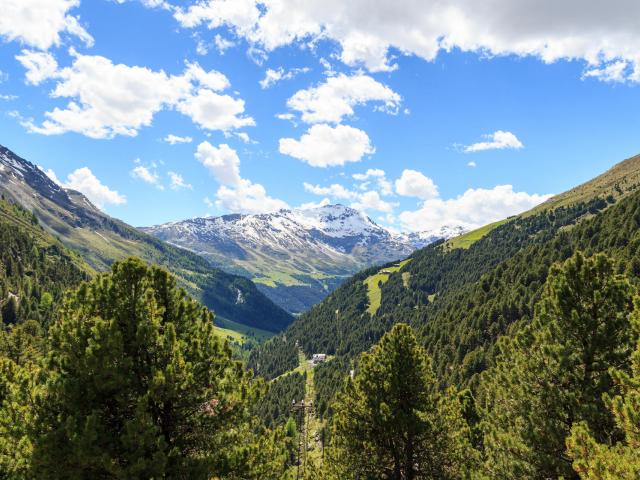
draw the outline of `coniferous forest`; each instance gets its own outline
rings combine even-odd
[[[243,347],[216,333],[214,314],[191,297],[165,269],[131,258],[113,263],[109,270],[99,274],[40,225],[37,217],[13,201],[1,200],[0,291],[2,298],[0,341],[0,479],[90,478],[137,479],[175,478],[230,479],[511,479],[515,478],[640,479],[639,435],[640,423],[640,195],[633,186],[623,195],[598,197],[513,218],[464,249],[443,241],[416,252],[381,287],[379,310],[371,313],[365,280],[381,268],[362,271],[272,339]],[[325,352],[327,359],[316,366],[309,361],[314,353]]]

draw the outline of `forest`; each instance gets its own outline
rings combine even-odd
[[[618,200],[598,199],[512,219],[466,249],[451,249],[443,242],[418,251],[381,286],[383,302],[375,313],[368,312],[366,281],[379,267],[363,271],[277,336],[250,351],[248,361],[214,330],[214,314],[188,294],[169,271],[135,258],[114,262],[108,272],[97,273],[42,229],[33,214],[3,199],[0,204],[0,283],[2,323],[0,330],[0,479],[98,478],[119,479],[511,479],[516,478],[635,479],[640,477],[640,299],[637,292],[640,269],[640,193]],[[329,359],[315,367],[308,362],[312,353],[325,352]]]

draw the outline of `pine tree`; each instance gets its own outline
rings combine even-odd
[[[463,478],[474,458],[469,439],[469,430],[461,416],[461,406],[454,394],[441,395],[437,392],[435,378],[431,370],[431,361],[424,349],[420,347],[410,327],[399,323],[369,352],[360,357],[358,369],[353,379],[349,379],[336,401],[331,453],[333,476],[340,479],[363,478],[385,478],[394,480]]]
[[[139,260],[131,259],[113,264],[112,273],[99,276],[70,295],[51,328],[46,365],[48,379],[37,403],[38,420],[33,455],[34,478],[67,479],[237,478],[237,471],[247,472],[245,478],[256,478],[261,466],[246,463],[257,455],[247,453],[261,447],[250,422],[249,405],[259,389],[254,386],[240,363],[233,360],[230,348],[216,337],[210,312],[176,288],[175,279],[162,269],[147,266]]]
[[[609,371],[611,367],[627,369],[633,342],[629,319],[632,309],[632,289],[627,279],[615,274],[612,262],[604,254],[588,258],[577,254],[562,265],[552,267],[542,298],[537,307],[533,322],[525,327],[513,338],[504,338],[499,342],[500,353],[495,367],[483,374],[480,389],[482,401],[486,475],[492,479],[576,477],[564,442],[574,424],[584,420],[599,441],[607,440],[616,431],[613,419],[603,403],[603,394],[617,391]]]
[[[614,370],[612,374],[615,380],[622,388],[622,394],[607,398],[617,425],[624,434],[624,440],[612,446],[597,442],[586,423],[582,423],[574,427],[571,435],[567,441],[568,451],[573,460],[573,467],[583,480],[635,480],[640,478],[640,341],[632,357],[632,366],[631,373],[621,370]],[[640,330],[640,316],[636,313],[634,320],[636,331]],[[636,311],[640,313],[640,300],[636,299]]]
[[[1,310],[3,323],[8,324],[16,324],[18,317],[18,305],[15,296],[11,295],[5,300]]]
[[[43,339],[40,326],[35,321],[28,321],[0,330],[0,479],[28,480],[32,478],[30,472],[32,444],[31,439],[31,430],[34,420],[34,412],[30,400],[37,391],[37,380],[40,369],[39,365],[42,357]]]

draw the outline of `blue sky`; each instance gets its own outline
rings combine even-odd
[[[631,20],[638,4],[624,1],[612,8],[594,0],[580,3],[580,12],[553,7],[553,1],[493,0],[491,12],[478,13],[470,0],[453,0],[454,10],[439,11],[436,2],[370,2],[355,0],[347,6],[337,1],[214,0],[201,2],[80,0],[0,0],[3,17],[0,21],[0,143],[43,168],[64,185],[81,190],[108,213],[139,227],[196,216],[238,212],[253,213],[327,202],[355,205],[379,222],[397,230],[428,230],[455,223],[471,228],[526,209],[601,172],[620,160],[640,152],[638,115],[640,38]]]

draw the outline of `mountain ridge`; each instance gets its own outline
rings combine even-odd
[[[0,146],[0,193],[34,214],[45,229],[59,239],[67,248],[80,254],[91,267],[98,271],[105,271],[116,260],[136,256],[148,262],[164,266],[176,275],[181,285],[193,296],[215,311],[220,321],[224,319],[273,332],[279,331],[291,322],[292,317],[257,290],[252,282],[243,277],[226,273],[213,267],[198,255],[170,245],[100,211],[80,192],[63,188],[54,182],[36,165],[20,157],[6,147]]]
[[[459,227],[447,227],[435,232],[420,232],[408,234],[396,234],[377,224],[362,212],[347,206],[337,204],[308,209],[282,209],[274,213],[260,214],[233,214],[214,217],[199,217],[140,229],[163,240],[201,255],[218,268],[251,278],[266,295],[285,308],[296,313],[306,310],[329,294],[346,278],[364,268],[375,265],[380,265],[405,257],[415,250],[435,241],[461,234],[464,230]]]

